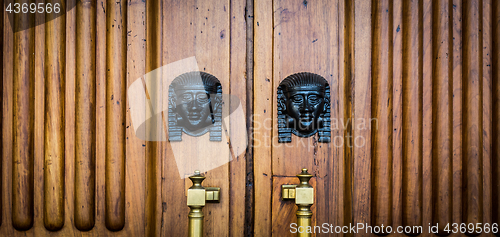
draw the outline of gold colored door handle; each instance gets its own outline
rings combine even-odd
[[[309,183],[310,178],[311,180],[312,175],[307,172],[307,169],[303,168],[301,173],[297,175],[300,181],[300,185],[282,185],[282,200],[295,200],[295,202],[298,207],[296,214],[297,218],[297,224],[298,230],[304,230],[297,232],[297,236],[302,237],[310,237],[311,233],[307,233],[306,229],[311,226],[311,220],[312,214],[311,207],[314,203],[314,191],[313,187]]]
[[[202,210],[207,202],[220,203],[220,188],[216,187],[203,187],[201,184],[205,177],[201,175],[199,171],[195,171],[195,175],[189,177],[193,184],[187,191],[187,204],[191,210],[188,215],[189,221],[188,237],[203,237],[203,220],[204,216]]]

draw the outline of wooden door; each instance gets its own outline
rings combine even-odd
[[[497,138],[498,70],[495,66],[498,60],[498,2],[494,1],[302,1],[254,1],[254,114],[259,116],[254,120],[255,236],[294,236],[291,224],[296,222],[294,202],[280,200],[281,185],[297,183],[296,173],[307,167],[314,176],[311,182],[315,189],[313,225],[317,225],[316,236],[341,235],[334,228],[359,224],[392,227],[392,235],[406,235],[396,232],[399,226],[422,226],[422,236],[430,236],[429,226],[439,224],[438,233],[445,234],[446,224],[466,224],[488,223],[489,227],[498,222],[498,148]],[[302,138],[292,135],[292,142],[288,144],[278,143],[277,88],[286,77],[297,72],[309,72],[319,74],[327,80],[330,86],[331,105],[331,143],[319,143],[318,135]],[[368,233],[365,229],[345,235],[373,235],[376,230]],[[415,234],[420,230],[409,228],[406,234]]]
[[[149,73],[161,67],[186,58],[195,57],[199,70],[217,77],[224,93],[236,96],[244,111],[246,107],[246,40],[245,1],[85,1],[69,0],[65,6],[77,6],[54,20],[45,23],[45,14],[18,14],[13,18],[16,25],[27,30],[13,31],[8,12],[1,12],[2,80],[2,142],[0,222],[0,236],[71,236],[187,236],[188,210],[186,203],[186,190],[191,184],[186,175],[179,174],[168,137],[168,130],[163,120],[159,127],[141,127],[132,121],[137,112],[132,110],[135,97],[127,92],[135,82],[145,83],[142,93],[148,95],[147,105],[155,103],[168,103],[168,85],[162,85],[160,79],[148,85]],[[244,231],[246,179],[245,147],[232,147],[236,154],[233,158],[227,152],[225,164],[206,172],[204,186],[221,187],[221,202],[205,206],[205,236],[240,236]],[[230,121],[224,131],[229,136],[245,136],[245,127],[241,130]],[[156,131],[163,140],[147,140],[137,135]],[[1,1],[4,10],[15,1]],[[228,100],[223,109],[226,114],[231,104]],[[152,115],[149,108],[143,103],[145,114]],[[162,118],[168,118],[167,111],[163,111]],[[204,149],[190,149],[202,154]],[[199,138],[208,140],[208,134]],[[190,140],[186,134],[183,140]]]
[[[246,119],[230,120],[223,132],[229,137],[248,137],[248,148],[230,139],[224,141],[231,150],[219,156],[227,158],[227,163],[205,172],[204,186],[221,187],[221,202],[205,206],[205,236],[294,236],[290,224],[296,222],[294,202],[281,200],[281,184],[298,184],[297,174],[306,167],[313,176],[310,182],[315,191],[312,222],[317,227],[313,236],[348,235],[375,235],[364,230],[338,234],[337,228],[361,223],[372,226],[391,226],[394,233],[401,227],[422,226],[422,236],[431,236],[429,226],[439,224],[438,231],[443,235],[447,224],[489,223],[491,233],[494,223],[500,223],[499,141],[500,131],[500,3],[495,0],[318,0],[213,0],[89,1],[69,0],[60,2],[70,7],[65,15],[48,22],[49,14],[0,14],[0,62],[1,134],[0,191],[0,236],[186,236],[188,228],[186,190],[191,184],[186,173],[180,173],[175,154],[180,145],[196,140],[209,141],[209,133],[198,137],[183,136],[183,143],[168,142],[168,114],[150,109],[168,107],[168,84],[149,80],[158,69],[191,57],[196,58],[198,69],[214,76],[221,82],[222,93],[239,98],[222,106],[225,117],[238,100]],[[293,135],[291,143],[279,143],[277,89],[285,77],[301,72],[315,73],[325,78],[329,85],[331,142],[320,143],[318,134],[304,138]],[[135,83],[144,86],[144,116],[161,115],[158,126],[137,126],[133,121],[136,111],[128,90]],[[207,147],[181,147],[188,154],[208,156]],[[160,139],[147,140],[137,134],[156,134]],[[11,23],[18,27],[30,24],[35,26],[18,32]],[[14,0],[0,0],[5,11]],[[410,228],[406,235],[412,235],[419,230]],[[161,79],[169,73],[162,71]]]

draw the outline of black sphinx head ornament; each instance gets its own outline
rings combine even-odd
[[[319,136],[319,142],[327,143],[331,141],[330,116],[330,88],[328,82],[323,77],[312,73],[303,72],[291,75],[284,79],[279,85],[277,94],[278,108],[278,125],[279,143],[286,143],[291,142],[292,133],[300,137],[309,137],[317,133]]]
[[[215,77],[207,73],[194,71],[182,74],[174,79],[169,87],[169,107],[168,111],[169,135],[169,141],[182,141],[182,132],[192,136],[200,136],[210,131],[210,141],[221,141],[222,129],[221,130],[222,114],[222,87],[220,81]]]

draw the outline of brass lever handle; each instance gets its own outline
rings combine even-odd
[[[189,177],[193,184],[187,191],[187,204],[191,210],[188,215],[189,221],[188,237],[203,237],[203,223],[204,215],[202,211],[203,207],[205,206],[206,202],[220,202],[220,188],[216,187],[203,187],[201,184],[205,178],[205,177],[201,175],[199,171],[195,171],[195,175]]]
[[[295,202],[298,207],[296,214],[297,218],[297,224],[298,230],[304,230],[302,231],[298,231],[297,236],[302,237],[310,237],[311,233],[307,233],[306,229],[311,226],[311,220],[312,214],[311,207],[314,203],[314,191],[313,187],[309,183],[309,181],[313,176],[306,171],[308,170],[304,168],[301,173],[297,175],[300,181],[300,185],[282,185],[282,200],[295,200]]]

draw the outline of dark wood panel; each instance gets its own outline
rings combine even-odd
[[[402,173],[403,185],[402,189],[403,203],[403,226],[418,226],[422,225],[422,120],[422,79],[423,27],[423,1],[403,1],[403,24],[402,28],[403,32],[403,88],[402,92],[403,100],[403,169]]]
[[[392,35],[393,5],[387,1],[374,1],[372,6],[374,11],[373,28],[372,75],[372,118],[376,119],[372,124],[372,131],[371,135],[372,141],[372,168],[371,172],[372,176],[371,223],[378,226],[391,226],[392,222],[393,196],[392,197],[393,177],[392,135],[393,125],[393,93],[393,59]]]
[[[463,37],[463,90],[464,94],[463,101],[463,173],[463,203],[462,207],[464,223],[483,223],[483,184],[482,180],[483,176],[483,122],[482,118],[483,114],[482,104],[483,76],[482,63],[483,59],[482,50],[482,0],[465,0],[463,3],[463,8],[468,10],[464,12],[463,21],[464,26]]]
[[[432,169],[432,198],[433,210],[432,217],[433,223],[438,224],[440,234],[444,234],[444,229],[447,224],[452,222],[452,141],[452,105],[453,107],[452,98],[453,79],[452,70],[452,36],[450,14],[452,1],[443,0],[445,1],[434,1],[433,6],[432,51],[433,55],[432,96]]]
[[[492,211],[493,216],[492,221],[494,223],[500,223],[500,182],[497,181],[500,180],[500,1],[493,1],[493,16],[492,20],[493,26],[493,40],[492,44],[493,50],[493,61],[492,65],[493,75],[493,108],[492,112],[493,116],[493,140],[492,149],[493,147],[492,156],[492,186],[493,190],[492,203],[493,204]]]

